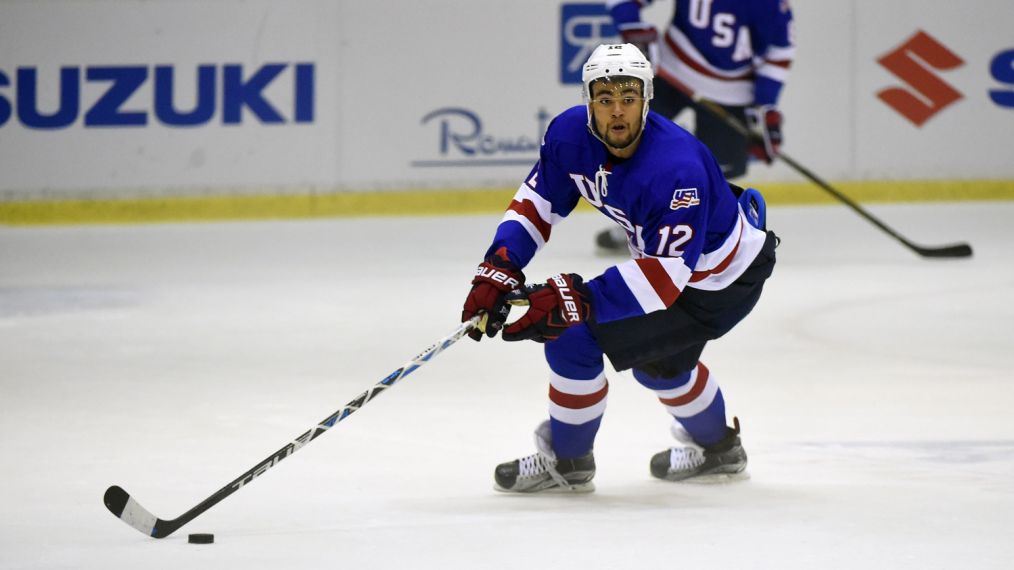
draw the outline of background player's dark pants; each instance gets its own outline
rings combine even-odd
[[[617,370],[636,368],[656,377],[672,377],[690,370],[696,365],[707,342],[720,337],[729,331],[751,311],[759,299],[765,282],[772,273],[775,263],[775,249],[777,238],[773,232],[768,231],[765,243],[752,264],[734,283],[721,291],[705,291],[687,287],[670,308],[641,316],[602,324],[588,322],[589,327],[597,342]]]
[[[671,119],[689,106],[695,109],[696,121],[695,136],[711,150],[722,168],[724,176],[729,180],[742,176],[746,173],[748,160],[748,141],[725,123],[707,111],[698,109],[690,98],[658,76],[653,80],[654,96],[650,104],[651,110]],[[720,105],[742,123],[746,123],[745,107]]]

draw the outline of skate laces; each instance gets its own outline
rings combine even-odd
[[[557,459],[551,444],[551,426],[549,421],[545,420],[535,429],[534,438],[538,453],[519,459],[519,475],[523,477],[534,477],[547,473],[562,488],[573,490],[573,485],[556,469]]]
[[[670,432],[674,439],[681,443],[684,447],[674,447],[670,449],[670,465],[672,470],[682,470],[695,468],[703,464],[705,460],[703,447],[696,443],[690,435],[678,421],[673,421],[670,427]]]
[[[538,477],[544,474],[548,474],[558,485],[564,488],[572,489],[571,483],[555,468],[556,460],[545,455],[540,452],[519,459],[519,477],[529,478],[534,477]]]
[[[705,457],[699,449],[695,447],[689,447],[685,448],[671,448],[670,453],[670,465],[671,469],[678,471],[686,470],[696,468],[704,463]]]
[[[531,477],[540,475],[548,470],[548,463],[547,458],[540,453],[536,453],[519,459],[519,476],[524,477]]]

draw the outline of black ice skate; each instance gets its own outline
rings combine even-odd
[[[661,452],[653,456],[650,463],[650,469],[653,476],[660,479],[671,481],[704,482],[719,482],[743,479],[748,477],[745,471],[747,463],[747,456],[742,446],[739,436],[740,428],[738,418],[733,418],[734,427],[727,428],[727,435],[719,442],[705,448],[693,443],[688,434],[679,427],[673,426],[673,436],[688,444],[684,447],[675,447]]]
[[[595,464],[592,452],[578,458],[557,460],[550,444],[550,432],[549,421],[542,423],[536,431],[535,436],[538,451],[534,454],[498,465],[495,470],[495,487],[496,491],[523,493],[550,492],[590,492],[594,490],[592,479],[595,473]]]

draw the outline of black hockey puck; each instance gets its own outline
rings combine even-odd
[[[188,542],[194,544],[210,544],[214,543],[214,535],[205,533],[197,533],[193,534],[188,534]]]

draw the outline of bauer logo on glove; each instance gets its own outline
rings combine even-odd
[[[575,301],[571,286],[567,278],[562,275],[555,275],[551,280],[560,298],[560,311],[564,321],[577,324],[583,321],[584,317],[576,300]]]
[[[482,263],[476,270],[476,279],[485,279],[492,282],[500,284],[510,289],[514,289],[520,286],[521,282],[512,275],[500,270]]]
[[[525,277],[521,269],[512,262],[506,247],[501,247],[477,266],[472,282],[472,286],[465,301],[460,321],[465,322],[477,315],[481,315],[481,319],[477,327],[468,332],[468,336],[474,340],[481,340],[483,334],[492,338],[501,329],[508,316],[510,308],[505,299],[508,293],[524,284]]]
[[[538,342],[545,342],[555,340],[569,327],[586,321],[591,313],[591,296],[581,277],[575,274],[558,274],[549,279],[547,283],[531,285],[513,291],[507,295],[507,302],[512,305],[528,305],[528,311],[519,319],[505,328],[503,338],[508,341],[531,340]]]

